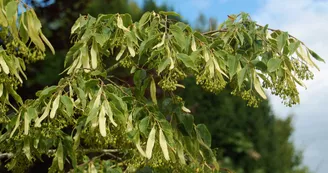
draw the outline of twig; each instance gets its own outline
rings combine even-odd
[[[104,154],[110,155],[112,156],[113,154],[111,153],[116,153],[120,151],[117,149],[98,149],[100,150],[92,149],[83,149],[82,151],[86,153],[91,153],[100,152]],[[6,158],[10,158],[9,159],[13,157],[14,155],[14,154],[10,152],[8,153],[0,153],[0,159]],[[48,150],[47,154],[51,154],[56,152],[56,150],[55,149],[51,149],[49,150]],[[115,156],[116,158],[120,159],[119,157]]]
[[[204,35],[207,35],[216,33],[221,32],[228,32],[228,29],[222,29],[218,30],[215,30],[201,33]],[[305,44],[294,36],[290,34],[288,34],[289,36],[290,37],[295,39],[305,46],[306,46]],[[281,30],[269,28],[267,28],[268,30],[273,31],[281,31]],[[259,27],[263,27],[262,25],[256,24],[255,25]]]
[[[306,45],[304,43],[292,35],[291,34],[287,34],[290,36],[288,37],[291,37],[299,41],[300,41],[301,44]],[[273,31],[281,31],[281,30],[269,28],[267,28],[268,30]],[[262,25],[256,24],[256,26],[260,27],[264,27]]]
[[[229,30],[225,29],[222,29],[218,30],[214,30],[206,32],[201,33],[204,35],[207,35],[216,33],[221,32],[226,32]]]

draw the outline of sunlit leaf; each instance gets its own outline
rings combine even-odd
[[[185,66],[190,68],[196,71],[198,71],[197,67],[194,61],[192,60],[194,59],[189,58],[191,57],[187,55],[182,53],[178,53],[180,54],[177,54],[178,59],[182,61]]]
[[[159,64],[158,67],[158,74],[159,74],[164,71],[164,70],[171,62],[170,58],[167,58],[165,56]]]
[[[149,160],[152,156],[153,149],[155,142],[156,133],[156,129],[154,125],[150,132],[148,138],[146,148],[146,155]]]
[[[121,48],[120,52],[118,53],[115,59],[116,59],[116,61],[120,60],[123,54],[126,49],[126,46],[123,45]]]
[[[98,49],[97,51],[98,48],[94,40],[92,43],[92,44],[90,52],[91,58],[91,67],[94,69],[98,68],[97,67],[98,62],[96,61],[98,60],[97,57],[97,53]]]
[[[50,114],[50,118],[54,118],[56,114],[57,110],[59,106],[60,100],[61,95],[59,93],[55,99],[54,99],[51,110]]]
[[[29,131],[30,123],[30,118],[27,112],[25,112],[24,115],[24,135],[28,135]]]
[[[150,92],[151,98],[155,105],[156,104],[157,105],[156,90],[156,86],[154,78],[152,76],[151,80],[152,78],[150,86]]]
[[[46,44],[50,49],[53,54],[55,54],[55,51],[52,45],[49,41],[43,34],[42,32],[39,32],[41,38]]]
[[[58,148],[57,146],[56,156],[58,164],[58,167],[61,172],[64,168],[64,150],[63,148],[62,141],[59,141]]]
[[[99,114],[99,119],[98,121],[100,134],[104,137],[106,137],[106,122],[105,111],[105,107],[103,106],[101,106]]]
[[[117,127],[117,125],[113,118],[113,113],[110,105],[108,101],[106,100],[104,100],[103,105],[104,109],[105,107],[105,112],[109,117],[110,122],[116,127]]]
[[[41,127],[41,122],[49,115],[51,103],[48,103],[43,113],[39,119],[38,117],[35,121],[35,127]]]
[[[253,79],[254,83],[254,87],[257,92],[263,99],[267,99],[267,98],[264,92],[262,87],[261,86],[260,82],[256,75],[256,73],[254,70]]]
[[[5,8],[6,12],[6,15],[8,19],[10,19],[16,14],[18,7],[18,3],[20,2],[16,1],[12,1],[8,2]]]
[[[313,51],[309,49],[309,53],[317,60],[323,62],[325,62],[325,60],[321,58],[318,54]]]
[[[0,65],[2,70],[7,74],[9,74],[10,70],[9,72],[9,68],[3,57],[0,55]]]
[[[67,114],[69,115],[67,116],[72,116],[74,114],[73,109],[73,103],[69,97],[65,95],[62,95],[60,99],[63,104],[63,106],[65,106]]]
[[[2,83],[0,83],[0,98],[3,94],[4,88]]]
[[[173,11],[160,11],[159,14],[170,16],[182,17],[179,15],[179,14]]]
[[[140,137],[141,136],[137,135],[136,144],[136,146],[138,150],[141,154],[142,156],[147,157],[146,153],[145,152],[142,148],[140,142]]]
[[[170,160],[169,156],[169,152],[168,151],[166,139],[162,130],[160,128],[159,133],[159,140],[160,146],[164,155],[164,157],[166,160]]]
[[[282,60],[277,58],[273,58],[269,60],[267,64],[267,69],[269,72],[273,72],[277,70],[279,68],[282,61]]]
[[[277,38],[277,44],[278,52],[281,52],[287,41],[288,37],[288,33],[286,32],[281,32],[281,33]]]
[[[23,151],[25,155],[29,161],[32,161],[31,149],[29,148],[31,147],[30,144],[30,137],[29,139],[28,137],[24,139],[24,142]]]
[[[228,63],[229,71],[229,75],[231,79],[236,73],[237,71],[237,66],[239,61],[237,56],[229,56]]]

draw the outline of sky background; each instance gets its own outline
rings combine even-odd
[[[328,48],[325,44],[328,39],[328,0],[155,0],[159,5],[165,3],[183,16],[183,19],[194,25],[200,13],[204,14],[207,18],[211,17],[215,19],[220,23],[226,19],[228,14],[237,14],[243,11],[249,13],[253,19],[262,25],[269,24],[270,28],[280,29],[288,32],[301,40],[309,47],[326,60],[327,64],[317,62],[320,68],[320,72],[313,68],[315,76],[314,80],[305,82],[307,89],[300,89],[301,104],[290,108],[284,106],[279,98],[272,96],[268,93],[274,113],[278,116],[284,118],[292,114],[294,115],[294,123],[295,131],[292,139],[295,143],[298,149],[304,150],[304,163],[309,166],[311,170],[317,173],[328,173],[328,159],[324,157],[328,155],[328,115],[326,115],[328,111]],[[143,0],[137,0],[138,4],[142,5]]]

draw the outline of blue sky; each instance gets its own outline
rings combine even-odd
[[[237,14],[241,12],[241,11],[250,13],[250,14],[258,9],[260,5],[260,1],[256,0],[248,0],[250,1],[244,0],[157,0],[155,1],[157,4],[161,4],[165,3],[174,8],[174,10],[180,13],[189,22],[193,24],[196,20],[200,13],[203,13],[207,18],[212,17],[218,20],[219,22],[224,20],[227,18],[227,14]],[[141,5],[143,4],[143,0],[137,0],[138,4]]]
[[[328,154],[328,96],[328,51],[327,47],[328,33],[328,0],[156,0],[157,4],[166,3],[176,11],[182,15],[187,21],[193,25],[201,12],[207,17],[213,17],[221,22],[226,19],[228,14],[236,14],[242,11],[250,14],[252,18],[262,25],[269,24],[269,27],[286,31],[303,41],[309,47],[326,60],[327,64],[319,63],[320,72],[312,69],[315,75],[314,80],[305,82],[307,89],[300,88],[300,95],[301,103],[291,108],[284,107],[279,98],[272,96],[267,92],[274,112],[278,116],[284,118],[291,114],[295,115],[294,122],[295,131],[292,139],[298,148],[304,150],[304,163],[310,167],[312,171],[319,173],[324,173],[328,172],[328,159],[325,158]],[[143,0],[137,0],[138,4],[142,5]]]

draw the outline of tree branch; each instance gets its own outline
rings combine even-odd
[[[120,151],[117,149],[83,149],[82,151],[86,153],[93,153],[100,152],[104,154],[113,156],[112,152],[113,153],[116,153]],[[9,159],[13,157],[14,157],[14,153],[10,153],[12,152],[8,153],[0,153],[0,159],[9,158]],[[54,153],[57,151],[54,149],[50,149],[49,151],[48,149],[48,154]],[[118,159],[121,159],[116,156],[114,156]]]

